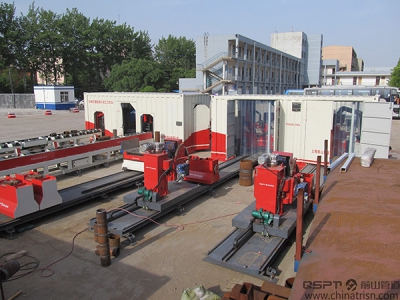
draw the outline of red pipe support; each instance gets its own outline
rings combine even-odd
[[[321,156],[317,156],[317,163],[316,176],[315,191],[314,204],[318,204],[319,203],[320,189],[320,182],[321,164]]]
[[[333,156],[334,138],[334,130],[331,130],[330,134],[330,138],[331,144],[330,142],[329,157],[330,161],[332,161]]]
[[[325,140],[324,145],[324,175],[326,178],[328,171],[328,151],[327,153],[328,147],[328,140]]]

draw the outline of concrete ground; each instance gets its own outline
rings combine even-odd
[[[67,130],[80,130],[85,129],[85,120],[84,111],[79,111],[78,113],[74,113],[67,111],[54,110],[51,115],[45,115],[44,110],[38,109],[0,109],[0,122],[1,126],[0,139],[0,143],[16,140],[32,138],[44,135],[48,135],[53,132],[60,133]],[[16,118],[8,118],[8,113],[14,113]]]
[[[20,299],[179,299],[186,288],[201,285],[221,296],[237,283],[250,282],[258,285],[262,285],[262,280],[236,272],[202,261],[208,251],[233,230],[231,223],[231,218],[254,201],[253,186],[247,187],[240,186],[238,178],[234,178],[220,186],[212,193],[206,194],[188,203],[183,213],[171,213],[135,232],[136,244],[130,244],[128,240],[122,239],[120,256],[112,259],[110,267],[100,266],[100,258],[94,252],[95,244],[92,231],[86,230],[89,219],[96,217],[96,210],[100,208],[111,209],[123,204],[123,197],[130,190],[122,190],[111,195],[106,199],[98,198],[43,218],[35,222],[35,227],[17,235],[15,239],[0,239],[0,256],[8,253],[26,250],[29,256],[18,259],[21,265],[32,262],[35,257],[40,263],[38,270],[14,280],[3,283],[6,300],[17,292],[22,291]],[[0,110],[0,125],[3,130],[0,136],[0,142],[37,136],[74,129],[84,129],[84,113],[57,112],[51,116],[45,116],[43,111],[18,110],[16,119],[7,119],[7,111]],[[293,276],[294,237],[291,237],[272,265],[278,270],[278,283],[283,285],[286,279]],[[120,165],[116,163],[106,168],[88,169],[82,172],[81,176],[67,175],[58,178],[59,189],[120,171]],[[392,135],[400,141],[400,120],[393,121]],[[392,149],[393,158],[397,159],[400,152],[400,142]],[[313,214],[309,212],[306,217],[306,239]],[[23,275],[28,271],[21,270],[18,274]],[[177,229],[176,225],[183,225],[183,229]]]

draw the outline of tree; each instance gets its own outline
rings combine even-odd
[[[3,70],[3,74],[6,73],[8,74],[8,81],[3,81],[0,85],[1,90],[9,90],[14,93],[13,82],[11,74],[16,62],[15,42],[18,38],[16,28],[17,30],[17,22],[15,16],[15,8],[14,4],[0,3],[0,70]]]
[[[132,58],[134,59],[123,61],[121,65],[114,65],[110,73],[109,77],[104,80],[105,87],[110,91],[129,92],[137,92],[147,90],[152,87],[156,90],[162,87],[163,81],[164,73],[158,63],[150,60]]]
[[[151,40],[147,32],[143,31],[138,31],[140,32],[136,32],[134,38],[133,43],[133,47],[131,53],[131,58],[146,59],[153,60],[153,53],[152,49]]]
[[[85,87],[86,78],[89,76],[87,69],[88,64],[87,59],[86,50],[89,44],[90,39],[90,19],[79,13],[77,9],[73,8],[72,10],[67,9],[66,13],[63,14],[60,20],[60,33],[62,36],[62,42],[63,46],[61,52],[64,77],[64,83],[75,86],[78,90],[76,94],[77,97],[82,97],[83,91],[81,89]]]
[[[195,56],[196,50],[195,42],[193,40],[189,40],[184,37],[175,38],[170,34],[166,40],[164,37],[159,40],[158,45],[156,45],[154,49],[155,53],[155,59],[165,68],[171,70],[174,68],[181,68],[187,70],[195,68],[195,64],[196,58]]]
[[[177,38],[169,35],[167,39],[164,38],[160,39],[158,45],[155,46],[154,53],[155,59],[159,62],[165,73],[165,78],[164,89],[167,91],[178,89],[178,82],[179,78],[190,76],[191,77],[195,77],[195,66],[196,56],[195,58],[196,48],[193,40],[189,40],[184,37]]]
[[[394,69],[393,69],[391,74],[391,78],[388,84],[390,85],[388,86],[396,87],[400,88],[400,58],[397,65]]]
[[[40,9],[39,14],[39,30],[36,41],[37,46],[41,49],[39,57],[41,64],[40,68],[42,79],[44,79],[46,85],[54,85],[59,83],[59,79],[63,76],[63,59],[62,61],[63,38],[60,32],[60,15],[58,15],[49,10]]]
[[[41,60],[42,50],[39,45],[40,25],[39,26],[40,15],[40,10],[34,6],[33,2],[29,7],[28,13],[26,16],[22,16],[19,20],[19,29],[20,33],[18,45],[18,57],[19,65],[27,71],[30,75],[31,81],[33,85],[37,85],[37,72],[42,70],[43,64]]]
[[[44,84],[65,84],[74,85],[78,91],[78,97],[85,92],[106,90],[105,84],[115,90],[119,89],[137,91],[149,90],[170,91],[177,88],[178,79],[182,76],[194,76],[195,56],[195,45],[193,41],[182,37],[178,38],[170,36],[166,39],[162,39],[156,47],[157,51],[154,55],[150,37],[146,31],[136,31],[126,23],[116,26],[116,22],[97,18],[92,21],[74,8],[60,15],[48,10],[36,8],[34,1],[29,7],[28,14],[15,17],[16,7],[12,4],[0,3],[0,89],[4,91],[13,91],[13,86],[26,92],[33,92],[33,85],[38,85],[38,74],[44,80]],[[127,75],[132,82],[127,82],[123,77],[115,77],[112,73],[112,68],[116,69],[113,74]],[[136,71],[126,70],[127,65]]]

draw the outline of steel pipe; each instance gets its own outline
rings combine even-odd
[[[111,263],[110,250],[108,235],[107,213],[105,209],[99,209],[96,211],[97,231],[99,246],[99,252],[101,265],[104,267],[108,267]]]
[[[110,256],[117,257],[119,256],[120,252],[120,248],[118,247],[110,247]],[[101,247],[100,245],[96,245],[95,251],[94,251],[96,255],[100,255]]]
[[[355,156],[355,154],[353,153],[351,153],[346,161],[341,168],[341,172],[346,172]]]
[[[96,221],[93,226],[94,237],[94,241],[97,243],[99,242],[98,239],[98,228],[97,230],[98,226]]]
[[[329,167],[329,171],[331,171],[335,169],[348,155],[348,153],[343,153],[341,156],[332,163],[331,163]]]
[[[160,140],[160,131],[155,131],[155,133],[154,142],[158,142],[159,144]]]

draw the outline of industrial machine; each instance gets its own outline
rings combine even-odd
[[[27,172],[31,170],[37,170],[44,174],[50,174],[54,176],[74,172],[80,172],[82,169],[108,163],[122,158],[122,144],[131,141],[148,141],[152,140],[152,133],[140,133],[131,135],[116,137],[104,136],[101,130],[96,129],[94,130],[77,130],[65,131],[60,134],[53,133],[49,135],[23,140],[0,143],[0,176],[5,176]]]
[[[24,174],[17,174],[14,176],[7,176],[0,180],[0,213],[12,218],[17,218],[62,203],[62,199],[57,190],[57,185],[56,178],[53,176],[40,174],[32,171]]]
[[[255,169],[254,176],[254,195],[256,200],[254,209],[252,215],[255,219],[255,223],[261,223],[264,225],[269,225],[273,222],[273,227],[279,227],[280,222],[284,211],[284,205],[291,205],[296,198],[300,188],[305,189],[305,200],[307,201],[311,192],[313,175],[299,172],[299,168],[291,153],[279,152],[274,152],[274,154],[267,154],[261,155],[258,159],[258,165]],[[258,227],[254,225],[254,231],[259,232]],[[265,230],[263,225],[262,233]]]
[[[204,184],[212,184],[219,180],[218,160],[209,158],[200,158],[199,156],[189,155],[181,139],[175,138],[166,138],[164,143],[158,142],[142,144],[141,148],[144,164],[144,186],[137,190],[138,198],[138,206],[145,207],[151,209],[155,209],[152,204],[158,201],[169,193],[169,183],[174,181],[178,183],[185,181]]]
[[[132,148],[139,145],[141,141],[152,141],[152,132],[119,137],[103,136],[101,130],[65,131],[61,134],[53,133],[47,136],[3,143],[0,144],[0,224],[2,228],[6,226],[11,228],[14,221],[32,220],[36,217],[39,217],[83,201],[110,190],[115,189],[115,185],[123,186],[135,182],[141,181],[143,177],[137,178],[138,172],[128,173],[124,175],[116,175],[115,179],[119,183],[114,183],[113,179],[108,178],[107,183],[92,184],[89,188],[78,188],[76,193],[70,191],[61,195],[57,188],[56,175],[74,172],[80,173],[82,169],[106,164],[117,159],[122,159],[122,153],[124,146]]]
[[[304,212],[310,206],[313,189],[313,182],[314,176],[311,169],[303,168],[300,172],[301,164],[297,163],[292,153],[280,152],[274,152],[270,154],[264,154],[258,157],[258,164],[254,169],[254,193],[255,201],[233,218],[232,225],[236,229],[207,254],[204,260],[221,266],[264,279],[269,275],[272,279],[276,271],[271,268],[270,264],[279,250],[284,244],[296,226],[297,214],[296,206],[298,201],[303,201]],[[300,200],[298,197],[300,188],[304,191]]]

